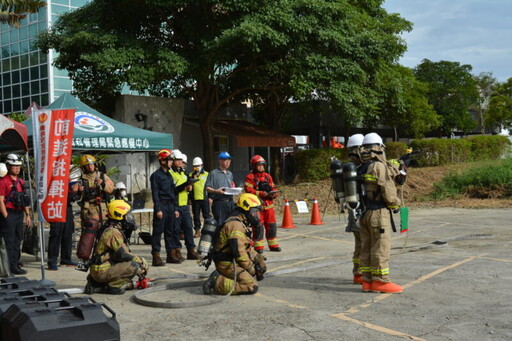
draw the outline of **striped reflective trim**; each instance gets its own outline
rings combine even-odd
[[[244,185],[249,187],[254,188],[253,184],[249,183],[250,182],[245,182]]]
[[[99,271],[106,270],[112,267],[112,265],[108,262],[98,265],[91,265],[91,270]]]
[[[254,247],[263,247],[264,245],[264,240],[262,239],[260,240],[258,240],[254,241]]]
[[[274,204],[270,204],[272,205],[264,206],[263,205],[263,209],[267,210],[273,208],[274,208]]]
[[[372,273],[372,271],[370,267],[359,267],[359,270],[363,273]]]
[[[377,182],[378,180],[379,179],[375,176],[370,174],[364,174],[363,176],[363,180],[366,181],[373,182]]]
[[[234,280],[226,277],[224,277],[223,280],[223,294],[228,294],[231,290],[231,288],[235,285]],[[233,295],[234,294],[237,292],[233,291]]]
[[[232,239],[234,237],[246,237],[248,236],[244,233],[239,231],[233,231],[227,234],[228,238],[228,239]]]
[[[359,264],[360,263],[360,259],[358,258],[353,258],[352,261],[354,264]]]
[[[278,245],[278,243],[277,236],[276,238],[268,239],[267,241],[269,246],[273,246]]]
[[[386,269],[372,269],[372,274],[375,275],[388,275],[389,273],[389,268],[384,268]]]

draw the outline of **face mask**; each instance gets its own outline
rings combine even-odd
[[[200,166],[194,166],[194,171],[199,173],[200,172],[202,171],[202,167]]]
[[[124,197],[128,194],[127,193],[126,190],[121,190],[120,193],[121,196]]]
[[[250,225],[254,227],[257,227],[260,223],[259,211],[255,211],[257,212],[254,212],[247,214],[247,218]]]

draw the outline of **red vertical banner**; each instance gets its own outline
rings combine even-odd
[[[52,222],[66,222],[69,177],[72,151],[72,141],[74,129],[74,109],[64,109],[62,110],[34,110],[32,117],[33,127],[33,139],[35,155],[37,192],[37,198],[39,205],[39,216],[41,221]]]

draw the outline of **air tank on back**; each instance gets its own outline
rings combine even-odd
[[[343,173],[345,197],[345,201],[349,209],[357,209],[359,205],[358,182],[358,178],[357,167],[354,163],[350,162],[343,165]]]
[[[343,163],[339,160],[333,160],[330,165],[331,172],[332,186],[334,193],[334,198],[337,203],[343,203],[345,200],[344,184],[343,177]]]

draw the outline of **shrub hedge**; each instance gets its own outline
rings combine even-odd
[[[510,149],[510,142],[507,137],[494,135],[492,136],[473,136],[460,139],[438,139],[440,138],[415,140],[411,141],[411,147],[421,152],[415,156],[420,166],[434,166],[471,161],[488,160],[495,160],[507,156]]]
[[[471,161],[490,160],[494,160],[502,158],[509,155],[511,143],[507,137],[495,135],[481,136],[473,136],[460,139],[423,139],[413,140],[410,145],[415,150],[421,151],[414,156],[419,166],[438,166],[453,163],[458,163]],[[336,157],[344,162],[348,162],[347,149],[331,149],[325,148],[300,151],[295,154],[298,167],[298,171],[301,181],[311,182],[321,180],[327,178],[330,173],[330,167],[331,157]],[[407,144],[400,142],[390,142],[386,144],[386,155],[388,159],[395,159],[405,154],[407,150]]]

